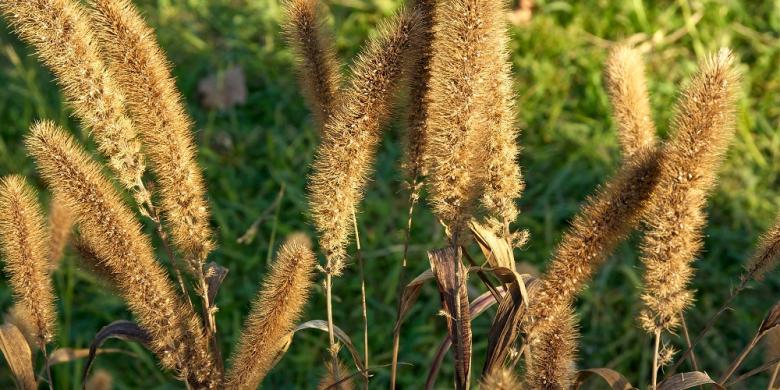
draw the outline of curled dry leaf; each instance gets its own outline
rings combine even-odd
[[[86,382],[91,367],[101,345],[109,339],[114,338],[125,340],[138,342],[148,348],[150,340],[150,336],[134,322],[125,320],[117,320],[105,326],[98,332],[90,345],[88,358],[84,366],[82,377],[82,382]]]
[[[350,337],[341,329],[337,326],[334,325],[334,334],[347,348],[351,355],[356,366],[360,372],[364,372],[366,369],[360,357],[360,354],[354,345]],[[287,350],[295,333],[301,330],[308,329],[317,329],[328,333],[328,323],[324,320],[311,320],[297,326],[295,329],[286,336],[287,339],[283,347],[280,352],[280,354],[284,354]]]
[[[31,390],[38,389],[33,370],[31,352],[28,344],[21,332],[14,324],[5,324],[0,327],[0,348],[11,371],[14,377],[14,381],[18,389]]]
[[[505,240],[499,237],[488,227],[472,219],[469,225],[471,231],[473,235],[489,264],[493,267],[503,267],[515,271],[515,266],[512,248]]]
[[[455,370],[455,385],[458,390],[469,389],[472,351],[472,335],[467,288],[467,271],[461,261],[461,251],[459,247],[449,247],[428,252],[430,264],[436,280],[440,295],[442,311],[446,321],[449,337],[452,341],[454,346]]]
[[[707,384],[711,384],[713,388],[722,390],[726,388],[718,384],[705,373],[697,371],[692,372],[680,373],[669,377],[658,385],[658,390],[682,390],[704,385]]]
[[[429,390],[434,388],[438,374],[440,368],[446,353],[452,345],[452,341],[449,337],[445,337],[440,344],[428,371],[428,376],[426,380],[425,389]],[[486,292],[481,295],[472,301],[469,307],[469,312],[472,319],[477,317],[480,315],[496,303],[495,297],[493,296],[491,292]]]
[[[625,377],[617,371],[607,368],[593,368],[591,369],[586,369],[578,371],[576,381],[574,386],[574,390],[578,390],[582,384],[590,378],[595,376],[599,377],[609,384],[610,388],[613,390],[633,390],[635,389]]]

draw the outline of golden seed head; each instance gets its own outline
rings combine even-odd
[[[122,91],[128,99],[127,106],[137,128],[157,181],[163,213],[174,244],[182,254],[190,271],[197,276],[201,271],[207,257],[215,245],[209,223],[210,215],[202,172],[197,163],[197,152],[191,129],[192,123],[185,111],[182,98],[171,75],[166,57],[154,39],[154,33],[145,23],[133,4],[127,0],[91,0],[91,18],[101,44],[102,52],[109,60],[110,70]]]
[[[745,267],[745,272],[742,277],[748,279],[763,280],[764,276],[776,266],[780,257],[780,215],[778,215],[773,226],[766,232],[762,236],[755,252],[750,260]]]
[[[67,246],[73,227],[73,217],[70,211],[65,206],[65,201],[55,193],[51,199],[50,210],[48,221],[49,233],[49,260],[53,268],[57,267],[63,256],[66,245]]]
[[[39,347],[51,341],[54,336],[56,321],[55,297],[50,276],[51,267],[48,258],[47,236],[45,228],[45,221],[38,202],[37,194],[21,176],[8,176],[0,179],[0,247],[5,263],[4,271],[8,274],[10,286],[14,296],[17,317],[25,324],[21,329],[28,328]]]
[[[576,375],[575,361],[577,350],[578,331],[576,318],[571,307],[565,307],[552,314],[553,326],[534,334],[530,342],[529,346],[533,359],[524,376],[525,383],[531,388],[546,390],[563,390],[570,389]]]
[[[686,289],[695,272],[691,266],[702,246],[702,229],[706,222],[704,211],[707,195],[715,185],[717,172],[724,154],[733,136],[735,121],[735,102],[739,87],[739,78],[735,70],[731,53],[727,50],[722,50],[716,55],[707,57],[700,65],[700,70],[680,98],[675,111],[671,136],[663,151],[663,160],[658,187],[645,218],[646,228],[642,243],[642,261],[645,267],[643,300],[644,306],[639,318],[643,328],[650,334],[660,330],[673,331],[679,324],[679,316],[693,302],[693,292]]]
[[[622,151],[626,157],[633,155],[637,150],[652,147],[656,144],[656,131],[651,112],[649,96],[646,83],[644,63],[638,50],[620,44],[611,51],[605,65],[604,75],[607,91],[612,104],[612,114],[618,129],[618,135]]]
[[[324,127],[321,144],[317,149],[309,182],[309,201],[313,222],[318,231],[320,245],[328,260],[326,271],[337,277],[341,272],[346,258],[346,248],[353,230],[353,221],[372,167],[382,125],[388,116],[396,87],[408,60],[413,57],[411,44],[418,33],[419,14],[413,10],[402,9],[388,22],[380,26],[378,34],[370,40],[352,67],[352,76],[349,87],[344,91],[338,106]]]
[[[35,160],[40,174],[54,192],[60,194],[75,217],[82,238],[94,252],[98,260],[112,276],[117,288],[141,327],[148,332],[152,341],[150,346],[161,361],[162,365],[201,387],[212,388],[219,384],[219,376],[200,321],[190,306],[185,304],[177,294],[165,271],[156,260],[149,239],[141,233],[141,227],[112,185],[101,173],[100,166],[61,129],[50,122],[41,122],[34,125],[26,141],[28,152]]]
[[[302,313],[312,286],[312,278],[317,264],[307,236],[293,235],[279,249],[276,260],[264,281],[257,299],[253,302],[251,311],[248,317],[232,358],[232,366],[227,376],[227,387],[233,389],[253,389],[257,387],[273,366],[286,338],[293,329]]]
[[[6,19],[23,40],[35,48],[40,59],[54,74],[68,102],[83,125],[91,130],[100,152],[108,158],[108,164],[122,185],[135,193],[141,190],[141,180],[145,167],[141,147],[130,119],[125,114],[124,97],[99,57],[99,51],[90,28],[89,21],[78,2],[70,0],[10,0],[0,3],[0,8]]]
[[[511,368],[500,366],[489,373],[482,378],[480,386],[480,389],[485,390],[514,390],[522,388],[520,379],[516,373]]]
[[[302,91],[313,113],[318,130],[322,131],[324,125],[336,106],[336,102],[340,87],[341,77],[341,65],[336,58],[332,36],[325,25],[324,8],[318,0],[288,0],[285,4],[286,21],[283,26],[288,41],[295,53],[300,81]]]
[[[317,388],[319,390],[352,390],[355,388],[353,378],[344,379],[352,374],[345,364],[339,359],[335,365],[334,365],[332,361],[326,361],[325,365],[326,371]]]

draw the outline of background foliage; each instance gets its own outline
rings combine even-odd
[[[696,59],[721,46],[733,47],[741,63],[745,93],[740,102],[737,134],[709,208],[710,221],[696,279],[697,307],[689,312],[688,323],[694,334],[726,297],[756,239],[780,210],[780,1],[626,1],[591,0],[578,2],[538,1],[530,21],[513,24],[511,45],[522,134],[522,164],[527,180],[519,226],[531,230],[531,243],[516,257],[541,269],[582,200],[613,171],[618,162],[618,147],[600,70],[611,41],[630,39],[649,51],[646,57],[654,117],[661,133],[665,134],[679,87],[695,69]],[[274,250],[286,234],[300,230],[312,232],[307,222],[305,179],[318,138],[298,90],[290,52],[279,35],[280,6],[277,0],[137,0],[175,67],[174,71],[196,124],[201,164],[205,171],[220,246],[211,259],[231,269],[218,298],[221,342],[229,352]],[[385,134],[376,167],[376,179],[370,184],[359,222],[367,269],[370,340],[374,364],[389,364],[399,269],[407,207],[403,175],[399,167],[403,149],[401,128],[394,123]],[[641,269],[636,261],[636,237],[620,247],[581,298],[578,307],[582,329],[581,366],[609,366],[624,373],[633,384],[645,385],[650,375],[651,341],[635,324]],[[20,140],[33,120],[46,117],[67,125],[93,148],[63,105],[52,77],[3,25],[0,42],[0,174],[21,173],[37,179],[30,159],[26,157]],[[130,317],[119,300],[77,266],[72,252],[55,277],[60,315],[59,346],[85,347],[99,328],[113,320]],[[780,277],[774,276],[744,294],[697,351],[701,366],[710,372],[721,372],[750,336],[780,291]],[[400,376],[402,388],[417,388],[438,343],[447,332],[438,314],[439,296],[432,284],[424,289],[402,335]],[[350,60],[379,20],[391,14],[400,5],[394,0],[330,0],[329,4],[340,57]],[[327,341],[324,333],[301,333],[266,383],[267,388],[311,388],[321,374]],[[108,346],[126,348],[134,357],[106,355],[96,364],[110,371],[121,388],[175,388],[140,347],[112,341]],[[245,104],[223,110],[208,110],[199,103],[198,80],[238,65],[245,73],[248,92]],[[336,321],[359,342],[361,325],[358,270],[353,266],[335,284]],[[424,250],[443,245],[441,229],[424,206],[415,215],[410,262],[413,275],[428,267]],[[475,320],[475,368],[480,368],[491,312]],[[82,366],[77,362],[55,367],[55,383],[78,383]],[[319,285],[305,319],[324,318],[324,303]],[[236,242],[257,218],[262,218],[252,243]],[[378,388],[389,384],[389,369],[379,369],[372,383]],[[0,307],[7,310],[11,300],[5,282],[0,282]],[[439,383],[446,388],[451,370],[446,363]],[[0,385],[10,385],[8,372],[1,368]],[[746,366],[757,366],[762,355],[755,352]]]

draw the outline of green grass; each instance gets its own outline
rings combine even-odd
[[[745,93],[740,101],[738,131],[709,207],[710,220],[694,286],[698,290],[696,307],[687,312],[688,323],[694,334],[725,299],[759,234],[771,223],[780,205],[780,70],[780,4],[776,1],[663,1],[659,2],[590,0],[580,2],[540,1],[530,23],[510,29],[523,152],[521,159],[528,187],[520,203],[523,213],[516,227],[530,230],[531,243],[515,256],[542,269],[568,223],[586,196],[612,173],[619,162],[617,142],[600,71],[609,42],[631,37],[651,48],[646,58],[655,121],[665,135],[677,93],[694,70],[697,58],[721,46],[731,46],[739,57]],[[138,1],[175,66],[175,74],[195,120],[201,162],[207,178],[219,246],[211,259],[231,269],[218,297],[220,334],[225,351],[229,352],[273,252],[286,234],[300,230],[312,232],[307,214],[305,179],[318,138],[298,90],[290,53],[279,34],[280,7],[276,0],[146,0]],[[407,205],[403,174],[398,163],[402,158],[402,128],[396,123],[388,127],[359,220],[366,267],[372,362],[378,365],[390,363],[391,339]],[[641,274],[634,237],[616,251],[578,302],[582,335],[579,365],[584,368],[606,366],[622,371],[635,386],[645,387],[650,377],[651,340],[636,324]],[[34,56],[3,27],[0,43],[0,174],[25,173],[43,188],[20,141],[32,121],[44,117],[68,125],[90,146],[94,147],[63,106],[51,76],[38,65]],[[60,316],[58,346],[85,347],[100,327],[115,319],[130,318],[121,301],[76,266],[72,253],[55,276]],[[716,377],[745,343],[780,292],[780,278],[775,274],[742,295],[697,351],[701,367]],[[436,347],[447,331],[438,313],[439,297],[434,285],[426,285],[403,330],[400,360],[409,363],[399,370],[401,388],[419,388]],[[340,57],[351,59],[379,20],[391,14],[399,4],[393,0],[329,0]],[[325,333],[310,331],[299,333],[287,354],[267,379],[265,388],[312,388],[321,374],[327,343]],[[96,365],[111,371],[119,388],[179,388],[139,346],[112,340],[106,346],[125,348],[135,356],[103,355]],[[224,112],[207,111],[198,105],[197,80],[233,65],[241,65],[247,77],[248,103]],[[360,286],[356,267],[335,281],[335,321],[361,346]],[[410,264],[413,275],[428,268],[425,250],[443,245],[441,230],[425,204],[415,213]],[[474,370],[480,371],[491,311],[474,321]],[[286,188],[281,204],[261,224],[254,242],[244,245],[235,242],[274,201],[282,185]],[[79,386],[81,361],[54,367],[57,387]],[[304,319],[325,318],[322,288],[318,285]],[[389,368],[380,368],[371,385],[383,389],[389,382]],[[442,389],[450,386],[451,360],[447,358],[439,382]],[[7,309],[12,299],[4,286],[0,290],[0,307]],[[762,362],[759,350],[745,364],[753,368]],[[0,385],[10,385],[9,372],[0,370]],[[747,388],[763,388],[766,379],[758,377]]]

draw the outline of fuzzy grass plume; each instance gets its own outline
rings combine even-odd
[[[432,46],[434,37],[433,22],[435,7],[435,0],[415,0],[414,5],[420,15],[419,34],[415,35],[416,42],[411,43],[415,47],[419,49],[415,51],[416,57],[411,63],[408,82],[409,86],[409,96],[406,105],[406,125],[407,129],[406,152],[406,160],[404,164],[411,185],[416,186],[420,177],[426,174],[424,159],[427,140],[429,115],[429,97],[431,70]],[[419,189],[412,188],[413,193]]]
[[[177,249],[181,251],[192,273],[197,276],[202,272],[202,265],[215,245],[209,223],[210,214],[201,170],[197,164],[196,150],[191,130],[192,123],[185,111],[182,98],[170,73],[169,64],[154,38],[154,33],[145,23],[132,3],[126,0],[92,0],[90,4],[92,8],[91,16],[104,53],[110,61],[110,69],[128,100],[128,109],[137,128],[158,184],[162,209],[174,243]]]
[[[515,215],[513,200],[519,193],[519,172],[515,161],[517,150],[513,143],[516,134],[513,128],[514,116],[510,94],[511,87],[506,60],[506,46],[504,9],[501,3],[482,0],[457,0],[436,4],[429,96],[429,119],[425,162],[428,173],[427,180],[431,190],[430,199],[435,214],[446,227],[452,243],[461,243],[467,234],[467,224],[474,212],[480,195],[485,188],[488,177],[496,179],[486,193],[487,205],[501,215]],[[490,167],[481,168],[486,160]]]
[[[644,306],[639,317],[643,328],[650,333],[675,330],[679,323],[679,315],[692,303],[693,293],[687,288],[694,272],[691,265],[702,246],[701,234],[705,221],[704,209],[707,195],[715,185],[717,172],[724,154],[733,136],[735,121],[734,105],[739,85],[739,80],[730,51],[723,49],[715,55],[706,57],[701,63],[699,71],[681,97],[677,105],[672,125],[672,135],[665,148],[658,188],[645,219],[647,226],[642,243],[642,261],[645,266],[643,300]]]
[[[542,278],[539,292],[531,302],[526,317],[525,331],[532,332],[536,330],[547,332],[550,327],[555,327],[550,314],[571,306],[576,296],[591,278],[593,274],[612,251],[639,222],[640,217],[649,205],[649,200],[658,182],[659,172],[659,153],[652,149],[638,152],[624,163],[614,178],[587,200],[585,204],[574,218],[570,228],[563,237],[553,256],[552,261]]]
[[[487,124],[480,130],[483,134],[484,154],[483,162],[480,166],[485,176],[482,203],[490,215],[502,223],[504,227],[503,235],[509,239],[509,224],[516,220],[518,213],[516,199],[520,197],[525,185],[522,178],[518,158],[519,151],[517,140],[519,132],[516,127],[516,109],[510,59],[508,26],[504,17],[508,12],[505,1],[481,1],[476,3],[482,6],[482,16],[485,32],[481,44],[493,49],[482,52],[479,60],[485,64],[486,70],[482,76],[486,78],[479,87],[484,88],[481,106],[483,110]]]
[[[341,360],[337,360],[335,364],[329,361],[325,362],[326,370],[325,374],[317,386],[317,390],[352,390],[355,388],[353,379],[351,377],[347,378],[351,373],[345,364]]]
[[[100,166],[95,162],[62,130],[50,122],[42,122],[34,125],[26,143],[29,154],[35,159],[40,174],[48,184],[66,200],[66,205],[74,214],[81,236],[88,244],[104,267],[111,273],[119,291],[142,328],[147,331],[151,339],[150,347],[159,358],[163,367],[171,369],[196,388],[214,388],[218,386],[220,379],[200,322],[190,306],[186,305],[176,293],[164,269],[156,262],[149,239],[141,233],[140,226],[130,209],[124,205],[119,195],[100,171]]]
[[[258,386],[271,368],[284,342],[285,337],[292,331],[303,310],[312,286],[312,279],[316,266],[315,257],[310,248],[309,239],[302,235],[296,235],[289,238],[279,250],[276,261],[266,279],[248,317],[232,358],[232,366],[227,376],[227,387],[231,389],[254,389]]]
[[[640,150],[654,146],[656,142],[656,131],[651,112],[649,95],[647,89],[644,63],[638,50],[623,45],[619,45],[611,51],[606,62],[604,71],[606,88],[612,104],[612,112],[614,120],[618,128],[618,136],[623,153],[627,158]]]
[[[43,348],[54,336],[56,320],[55,298],[50,277],[51,268],[48,259],[47,235],[45,228],[45,221],[39,205],[36,192],[28,185],[24,178],[17,176],[8,176],[0,180],[0,246],[5,264],[4,268],[9,277],[9,283],[15,299],[14,315],[27,329],[36,342],[37,346]]]
[[[482,378],[480,382],[480,389],[489,390],[516,390],[522,388],[520,379],[516,373],[510,368],[501,366],[493,370]]]
[[[325,24],[323,4],[317,0],[288,0],[285,5],[286,22],[283,26],[287,39],[294,51],[298,66],[301,89],[313,113],[317,127],[321,131],[328,118],[334,110],[339,92],[341,79],[341,66],[335,55],[333,40]]]
[[[21,38],[34,47],[39,57],[55,76],[66,98],[83,125],[90,129],[101,153],[106,156],[110,167],[124,187],[132,191],[139,205],[148,202],[149,196],[141,181],[145,166],[140,143],[130,120],[125,113],[123,96],[99,56],[99,52],[86,16],[79,3],[72,0],[9,0],[0,2],[0,8],[6,19]]]
[[[745,271],[742,277],[743,280],[750,279],[763,280],[764,276],[775,267],[780,259],[780,215],[778,215],[773,225],[761,238],[754,254],[745,267]]]
[[[349,86],[343,93],[337,109],[327,122],[322,135],[322,141],[316,152],[312,173],[309,179],[309,195],[311,212],[314,224],[320,236],[320,245],[329,261],[325,271],[336,277],[342,272],[346,255],[345,250],[353,228],[353,217],[360,202],[380,137],[381,126],[389,114],[395,89],[408,60],[413,57],[411,52],[420,21],[419,14],[411,9],[401,9],[393,19],[381,25],[377,36],[370,40],[352,68],[352,78]]]
[[[553,314],[552,321],[555,324],[539,332],[529,346],[532,356],[532,361],[525,373],[524,377],[526,385],[533,389],[546,390],[565,390],[570,389],[575,378],[576,368],[574,364],[578,341],[577,322],[573,309],[566,307]]]
[[[48,222],[49,234],[49,260],[55,269],[62,258],[73,228],[73,215],[65,206],[65,200],[55,193],[51,200]]]

